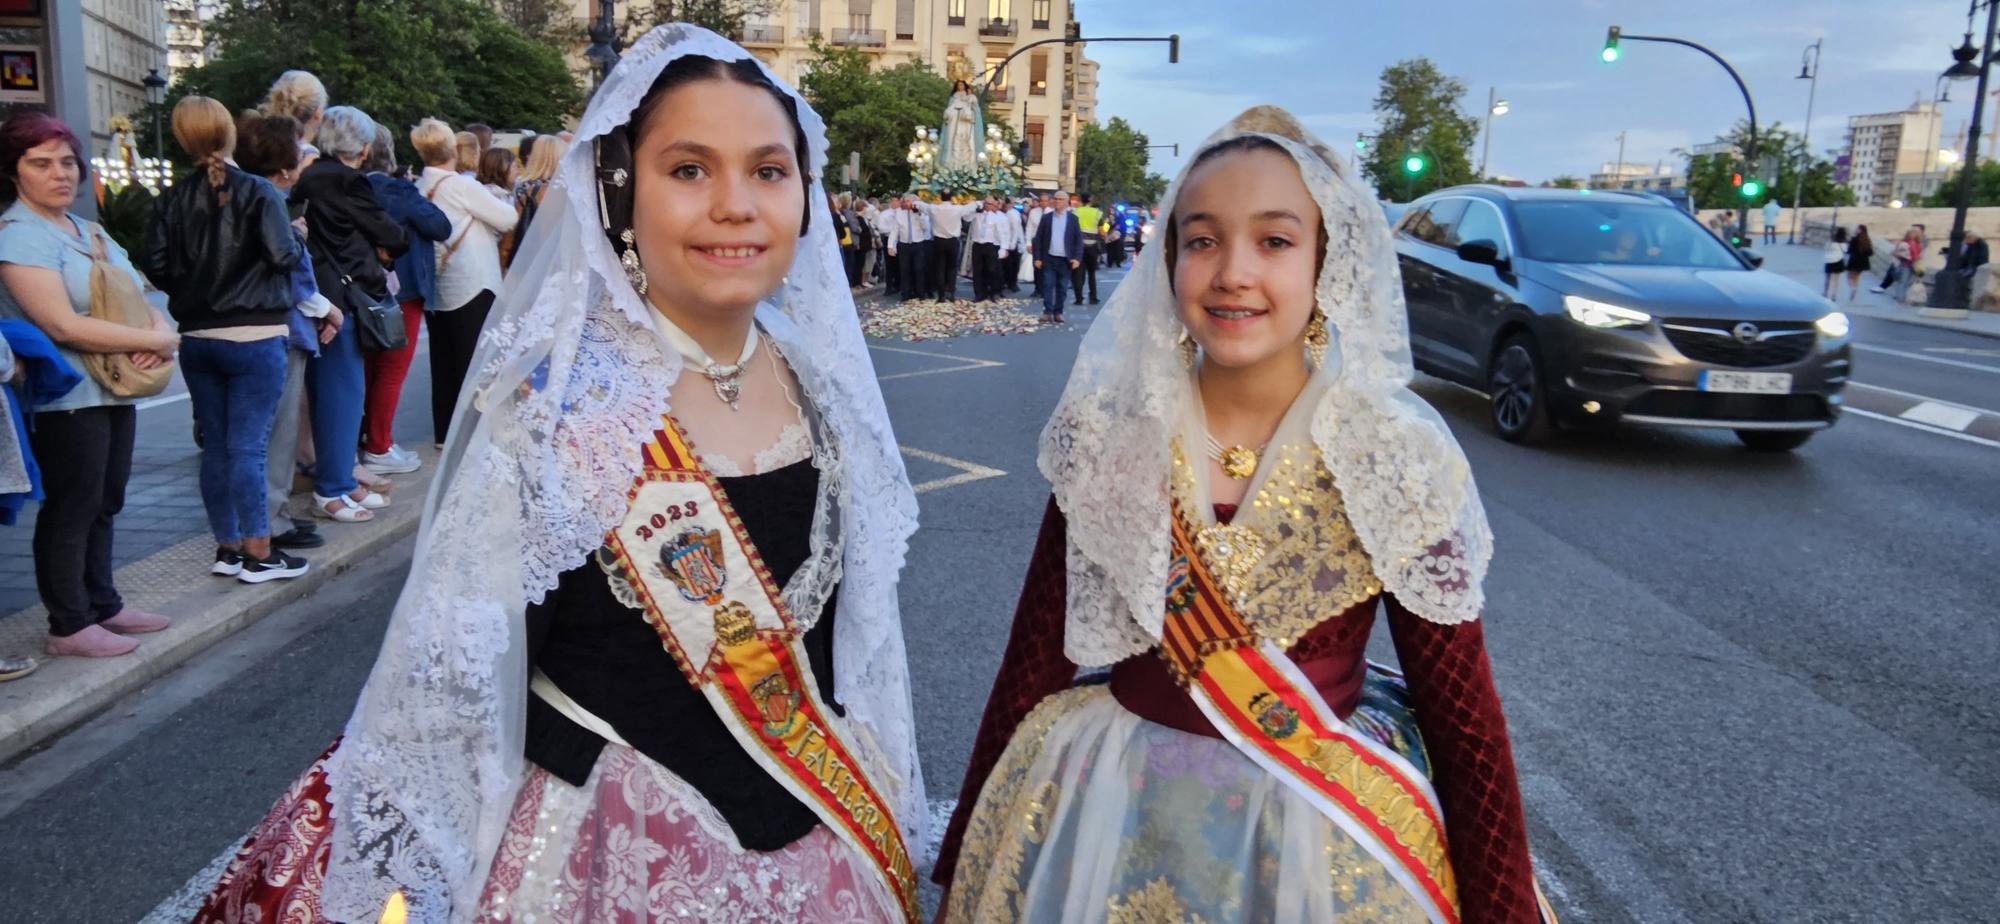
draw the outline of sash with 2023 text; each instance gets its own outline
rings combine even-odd
[[[775,582],[718,481],[704,469],[675,422],[668,416],[645,449],[645,467],[630,493],[629,514],[607,539],[604,558],[630,585],[647,620],[691,684],[701,691],[750,756],[867,860],[912,923],[919,918],[913,863],[892,811],[832,722],[800,643],[801,635]]]

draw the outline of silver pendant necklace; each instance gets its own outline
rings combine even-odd
[[[732,411],[740,411],[741,375],[756,352],[760,337],[754,322],[750,325],[743,348],[735,362],[727,365],[717,363],[695,340],[661,312],[654,315],[662,322],[662,332],[671,345],[682,355],[689,368],[709,379],[716,394]]]

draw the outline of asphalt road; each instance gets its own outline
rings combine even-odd
[[[1860,319],[1853,406],[1861,410],[1792,455],[1751,455],[1725,433],[1651,432],[1567,436],[1547,448],[1516,448],[1489,435],[1481,396],[1425,378],[1417,389],[1445,413],[1471,458],[1497,535],[1486,633],[1512,729],[1542,881],[1567,922],[1991,920],[1992,861],[1999,853],[2000,678],[1994,671],[2000,551],[2000,445],[1964,428],[1906,420],[1897,408],[1922,403],[2000,411],[2000,341]],[[233,640],[43,750],[0,769],[0,888],[8,921],[173,921],[234,844],[339,729],[374,653],[408,553],[397,549]],[[1073,310],[1071,330],[944,342],[879,344],[874,357],[924,511],[902,592],[925,774],[938,809],[955,794],[1046,496],[1033,451],[1089,314]]]

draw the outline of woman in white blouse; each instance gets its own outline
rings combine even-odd
[[[451,220],[452,232],[445,245],[438,248],[437,306],[426,306],[426,323],[429,334],[435,442],[443,445],[457,399],[487,314],[501,286],[500,236],[513,229],[519,216],[511,206],[495,197],[476,179],[457,173],[456,138],[447,123],[426,118],[413,129],[409,139],[425,165],[416,185]]]

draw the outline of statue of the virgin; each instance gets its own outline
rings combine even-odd
[[[972,169],[978,166],[977,157],[984,143],[985,127],[979,101],[970,84],[962,79],[954,82],[954,91],[944,112],[943,124],[939,136],[939,158],[942,166],[949,169]]]

